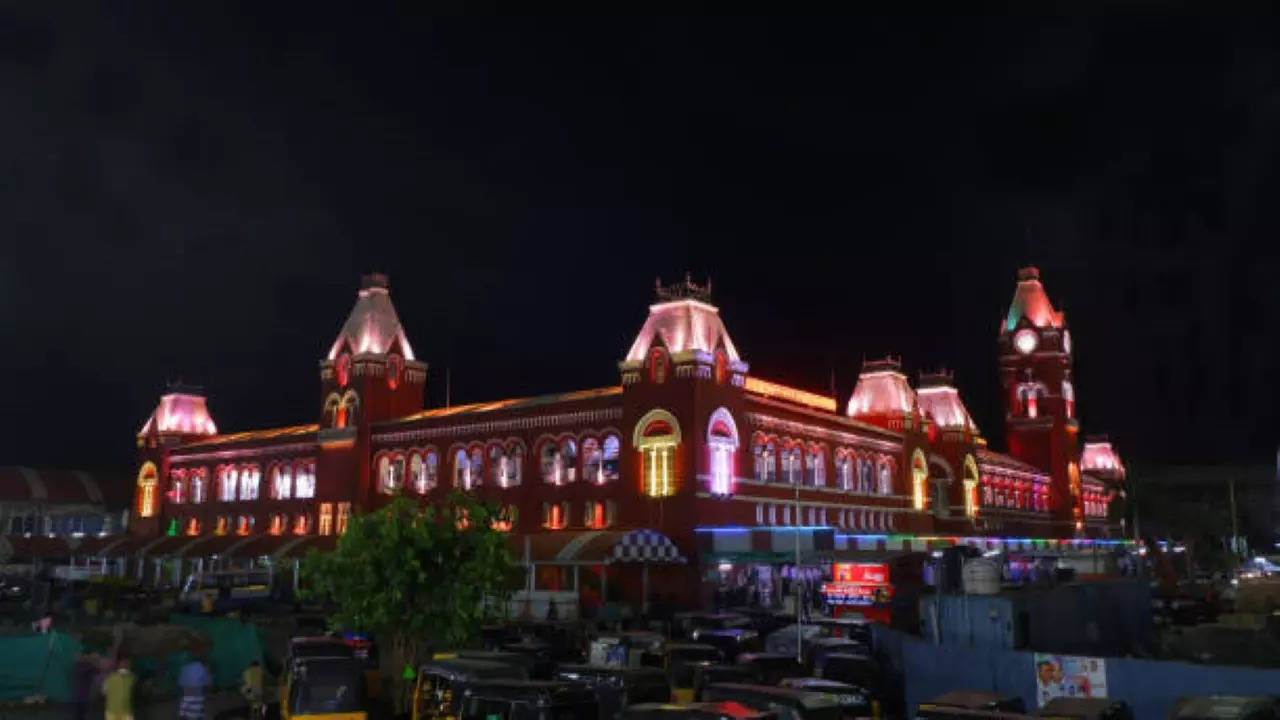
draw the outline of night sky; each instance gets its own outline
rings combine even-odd
[[[170,379],[202,385],[223,431],[318,420],[318,364],[351,307],[361,272],[382,269],[417,355],[431,364],[429,403],[444,403],[444,368],[450,367],[454,403],[616,384],[617,365],[643,321],[655,277],[711,276],[726,325],[754,374],[824,392],[834,374],[842,408],[864,357],[900,354],[908,371],[952,367],[969,408],[995,448],[1004,446],[994,341],[1021,265],[1035,263],[1074,333],[1079,411],[1086,433],[1109,433],[1127,458],[1148,462],[1274,462],[1279,412],[1275,340],[1280,332],[1280,57],[1274,28],[1249,17],[1229,20],[1144,9],[1088,18],[883,18],[735,20],[429,19],[366,3],[334,15],[310,6],[113,3],[99,15],[77,3],[23,3],[0,12],[0,285],[0,342],[6,401],[0,419],[0,463],[93,469],[132,477],[134,435]]]

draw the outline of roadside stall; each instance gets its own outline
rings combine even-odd
[[[860,617],[870,621],[902,626],[913,624],[916,616],[915,603],[923,583],[923,568],[925,555],[921,553],[902,553],[894,555],[871,553],[847,553],[852,557],[847,560],[842,558],[832,563],[832,581],[823,584],[821,591],[826,604],[831,607],[835,617]]]

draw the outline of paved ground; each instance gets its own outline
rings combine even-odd
[[[72,720],[73,716],[71,705],[50,705],[49,706],[10,708],[0,707],[0,720]],[[177,698],[160,701],[138,709],[135,720],[177,720]],[[232,692],[213,695],[206,700],[206,720],[214,720],[216,714],[243,706],[243,701],[238,694]],[[88,720],[103,720],[103,709],[99,706],[89,712]]]

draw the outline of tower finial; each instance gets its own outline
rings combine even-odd
[[[659,302],[666,302],[687,299],[691,299],[710,303],[710,281],[703,287],[693,281],[691,272],[686,271],[683,281],[664,286],[659,277],[655,283],[655,293]]]

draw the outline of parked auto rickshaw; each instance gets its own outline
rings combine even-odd
[[[774,686],[734,684],[711,684],[704,691],[704,696],[708,702],[734,702],[759,710],[773,710],[786,720],[841,720],[841,709],[838,704],[823,694]]]
[[[434,718],[457,718],[463,690],[475,682],[506,680],[527,680],[527,672],[517,665],[480,660],[454,658],[434,661],[419,667],[413,694],[411,720],[428,720]]]
[[[723,663],[723,655],[716,647],[702,644],[672,643],[664,647],[663,663],[672,692],[672,699],[678,703],[692,702],[693,688],[694,670],[698,665]]]
[[[364,673],[360,663],[351,658],[317,657],[297,658],[287,667],[282,685],[281,720],[368,720],[365,706]]]
[[[511,665],[524,669],[526,678],[534,678],[538,668],[539,659],[532,654],[500,650],[487,650],[460,649],[434,653],[432,659],[437,660],[463,659],[470,660],[477,660]]]
[[[506,681],[487,681],[469,685],[464,689],[459,708],[459,720],[489,720],[493,718],[504,720],[599,720],[598,700],[594,691],[586,685],[551,681],[510,680]]]
[[[1058,697],[1050,700],[1034,714],[1036,718],[1059,720],[1133,720],[1134,716],[1131,707],[1123,701],[1105,698],[1080,698]]]
[[[662,704],[652,703],[634,705],[624,709],[616,716],[618,720],[778,720],[778,715],[772,712],[756,710],[736,703],[714,703]]]
[[[816,638],[808,641],[804,647],[804,658],[807,665],[812,668],[828,654],[841,654],[870,656],[870,646],[858,641],[842,638],[828,637],[830,638]]]
[[[840,638],[852,640],[863,643],[869,647],[872,641],[871,625],[867,620],[859,618],[849,618],[828,618],[814,619],[809,622],[821,627],[824,637]]]
[[[506,644],[501,647],[501,651],[509,653],[515,653],[524,655],[533,661],[529,677],[539,679],[548,679],[556,665],[560,662],[572,662],[576,663],[582,660],[581,654],[557,648],[551,644],[535,636],[525,636],[519,642]]]
[[[824,694],[841,708],[841,716],[847,720],[858,720],[864,718],[882,718],[882,699],[874,695],[865,688],[855,685],[821,678],[805,677],[803,678],[786,678],[781,681],[780,687]]]
[[[674,614],[672,630],[673,635],[679,637],[693,639],[693,631],[698,629],[715,630],[731,629],[735,628],[752,629],[752,620],[744,615],[728,613],[682,612]]]
[[[963,718],[990,718],[999,713],[1008,713],[1025,714],[1026,710],[1022,697],[979,691],[950,691],[931,701],[918,704],[916,712],[917,720],[932,718],[958,719]]]
[[[769,685],[777,685],[783,678],[792,677],[800,677],[808,675],[807,669],[795,659],[794,654],[764,653],[747,653],[738,656],[737,663],[749,669],[754,679],[754,684]]]
[[[885,677],[879,662],[869,656],[839,653],[832,653],[823,656],[814,664],[813,675],[820,678],[849,684],[864,688],[874,696],[881,696],[885,691]]]
[[[335,658],[356,661],[353,649],[334,636],[308,636],[306,637],[294,637],[289,642],[279,686],[280,700],[282,709],[289,704],[289,680],[294,666],[301,661],[319,658]]]
[[[714,683],[735,683],[750,684],[756,682],[754,670],[746,665],[736,664],[719,664],[697,665],[694,670],[694,702],[702,702],[702,691],[708,686]]]
[[[666,703],[671,701],[671,689],[662,670],[654,667],[633,668],[581,665],[562,665],[554,672],[553,680],[582,683],[593,688],[596,692],[600,708],[600,718],[613,718],[619,710],[632,704],[649,703]]]
[[[660,634],[644,631],[603,634],[592,640],[586,660],[588,664],[633,667],[647,666],[662,667],[662,658],[667,639]]]
[[[1280,699],[1269,696],[1246,697],[1238,696],[1215,696],[1206,697],[1182,698],[1174,707],[1168,716],[1169,720],[1271,720],[1280,715]]]
[[[762,648],[760,637],[755,630],[742,628],[720,629],[707,629],[697,628],[692,631],[691,639],[699,643],[711,645],[721,650],[728,660],[732,661],[740,654],[747,652],[759,652]]]
[[[347,632],[343,634],[343,642],[350,647],[356,660],[361,663],[365,673],[367,698],[376,699],[381,696],[381,677],[379,671],[379,656],[377,646],[369,636],[363,633]]]

